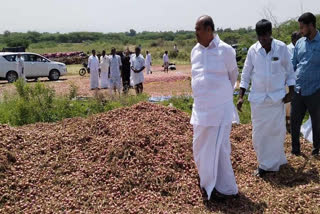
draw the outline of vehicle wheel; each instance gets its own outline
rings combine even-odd
[[[18,78],[18,74],[14,71],[9,71],[6,76],[7,81],[10,83],[11,83],[15,82]]]
[[[84,76],[86,73],[86,69],[85,68],[81,68],[79,71],[79,75],[82,76]]]
[[[49,74],[49,80],[54,81],[55,81],[59,80],[60,74],[60,72],[59,71],[54,69],[55,70],[51,70]]]

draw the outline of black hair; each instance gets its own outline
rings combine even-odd
[[[136,52],[138,50],[141,51],[141,49],[138,45],[135,49]]]
[[[307,25],[311,23],[315,28],[316,26],[316,18],[312,13],[308,12],[303,14],[299,17],[298,22],[300,22]]]
[[[267,34],[270,33],[272,34],[272,23],[269,21],[265,19],[263,19],[261,20],[256,23],[256,33],[258,36],[262,36]]]
[[[291,40],[297,40],[301,38],[301,36],[300,32],[294,31],[296,32],[293,32],[291,36]]]
[[[96,52],[94,48],[92,51],[92,52]]]
[[[204,27],[207,28],[207,27],[211,27],[211,28],[214,33],[215,29],[215,26],[213,20],[210,16],[206,15],[202,16],[197,20],[199,20],[201,19],[202,22]]]

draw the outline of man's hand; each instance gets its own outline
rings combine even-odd
[[[288,103],[292,101],[294,93],[294,86],[289,86],[289,91],[283,99],[284,104],[285,103]]]
[[[289,93],[291,92],[287,93],[283,99],[283,101],[285,104],[291,102],[293,97],[293,93]]]
[[[243,98],[239,98],[237,103],[237,107],[238,111],[242,112],[242,106],[244,102]]]

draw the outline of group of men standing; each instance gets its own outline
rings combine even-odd
[[[147,50],[146,55],[146,61],[142,55],[140,47],[135,47],[135,54],[130,54],[129,48],[124,52],[122,57],[116,54],[116,49],[112,47],[110,56],[106,55],[106,51],[104,49],[100,58],[100,61],[98,57],[95,50],[92,50],[92,54],[88,60],[88,68],[90,72],[90,89],[92,90],[99,89],[99,78],[100,80],[100,88],[105,89],[109,89],[111,95],[113,91],[120,95],[122,87],[124,94],[128,92],[131,84],[135,89],[137,94],[141,94],[143,91],[143,85],[144,79],[143,70],[146,68],[148,74],[152,73],[151,68],[152,62],[151,55]]]
[[[252,135],[253,146],[257,156],[258,166],[253,175],[261,177],[270,172],[278,171],[280,166],[287,163],[284,148],[284,144],[286,132],[284,104],[291,102],[291,118],[292,154],[297,155],[301,154],[299,138],[301,124],[306,112],[310,113],[313,132],[313,146],[312,155],[319,155],[320,139],[320,35],[316,28],[316,17],[310,13],[305,13],[299,18],[300,32],[303,37],[298,40],[291,56],[286,44],[272,37],[272,25],[270,21],[263,19],[256,24],[256,33],[259,40],[250,47],[241,76],[240,90],[237,108],[241,113],[245,91],[251,86],[249,97],[253,130]],[[191,52],[192,75],[192,86],[194,101],[191,120],[194,128],[193,147],[194,158],[198,169],[200,180],[200,186],[209,199],[226,198],[238,196],[238,190],[230,158],[231,150],[230,139],[231,125],[237,115],[233,102],[233,93],[238,74],[235,50],[231,46],[223,42],[215,32],[214,24],[211,16],[202,16],[197,20],[195,29],[198,43]],[[289,89],[286,94],[286,85]]]

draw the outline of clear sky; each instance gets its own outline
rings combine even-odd
[[[0,32],[7,30],[17,32],[25,32],[29,30],[33,30],[41,32],[70,32],[79,31],[110,32],[124,32],[134,28],[137,31],[162,31],[193,30],[196,19],[201,15],[206,14],[212,16],[217,27],[227,28],[229,27],[234,28],[254,26],[259,19],[264,18],[264,10],[269,9],[279,22],[298,17],[303,12],[311,12],[315,14],[320,14],[320,0],[209,0],[89,0],[14,0],[8,1],[1,0],[0,25]]]

